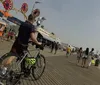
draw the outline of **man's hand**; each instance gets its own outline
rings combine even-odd
[[[36,48],[40,48],[42,51],[44,49],[44,45],[40,42],[39,41],[37,46],[36,44]]]

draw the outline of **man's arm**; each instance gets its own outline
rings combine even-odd
[[[41,43],[37,41],[36,36],[34,32],[33,32],[30,34],[31,38],[32,42],[33,42],[38,45],[41,45]]]

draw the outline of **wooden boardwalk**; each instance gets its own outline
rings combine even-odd
[[[38,80],[37,81],[33,79],[32,74],[30,77],[26,78],[22,78],[21,80],[21,84],[19,85],[71,85],[69,84],[68,83],[64,81],[63,76],[62,74],[61,76],[58,70],[59,69],[54,68],[51,64],[49,64],[47,60],[46,68],[44,73],[40,79]],[[17,66],[13,65],[13,68]]]
[[[51,56],[53,57],[48,57],[46,58],[47,62],[46,68],[44,73],[42,77],[38,80],[36,81],[35,82],[33,78],[32,80],[32,77],[21,79],[21,84],[19,85],[100,85],[100,70],[99,70],[95,67],[94,66],[88,69],[84,68],[80,68],[82,67],[76,65],[75,62],[76,57],[72,56],[71,57],[67,59],[67,58],[64,57],[66,56],[53,56],[55,57]]]
[[[84,68],[80,68],[82,67],[76,65],[76,56],[74,55],[70,56],[68,59],[64,56],[60,56],[62,55],[59,56],[60,52],[59,54],[58,52],[58,56],[53,56],[52,54],[46,52],[42,52],[44,53],[42,54],[46,56],[46,61],[47,63],[45,71],[43,75],[40,79],[36,81],[32,80],[32,78],[31,77],[27,78],[22,78],[21,80],[21,84],[19,85],[100,85],[100,70],[96,67],[92,66],[88,69]],[[8,52],[12,44],[10,43],[3,42],[5,43],[0,43],[0,54],[4,54],[4,53]]]

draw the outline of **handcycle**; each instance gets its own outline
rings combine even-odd
[[[3,67],[3,70],[1,70],[0,75],[0,85],[4,85],[5,82],[5,85],[17,85],[21,83],[20,80],[23,75],[25,76],[23,77],[29,77],[31,74],[32,76],[35,80],[37,80],[41,77],[44,72],[46,64],[46,62],[45,58],[40,52],[40,50],[43,50],[43,46],[41,47],[42,46],[37,46],[37,47],[36,51],[35,56],[32,56],[29,51],[30,50],[26,50],[22,52],[24,53],[19,57],[16,59],[16,62],[18,66],[16,67],[21,67],[21,70],[20,69],[17,73],[16,70],[14,72],[11,68],[9,69]],[[10,54],[8,53],[4,54],[0,59],[1,60],[0,63],[3,59],[4,58]],[[24,71],[21,71],[22,70],[23,70],[22,66],[25,65]],[[33,42],[28,42],[31,43]],[[42,61],[43,59],[43,63]],[[39,74],[38,72],[39,70]]]

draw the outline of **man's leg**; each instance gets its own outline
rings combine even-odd
[[[13,62],[14,58],[15,60],[17,55],[14,53],[10,52],[6,54],[1,57],[1,61],[0,62],[2,66],[7,66],[7,68],[10,64],[11,66],[12,60]]]
[[[57,50],[56,48],[55,51],[55,55],[57,51]]]
[[[51,54],[53,52],[53,48],[51,48]]]
[[[6,72],[4,73],[5,75],[7,70],[11,69],[12,61],[17,57],[13,56],[10,56],[8,52],[7,54],[3,55],[0,59],[0,67],[1,73],[4,71]]]
[[[4,60],[3,59],[2,65],[7,67],[11,65],[12,61],[16,58],[15,56],[11,56],[9,57]]]

